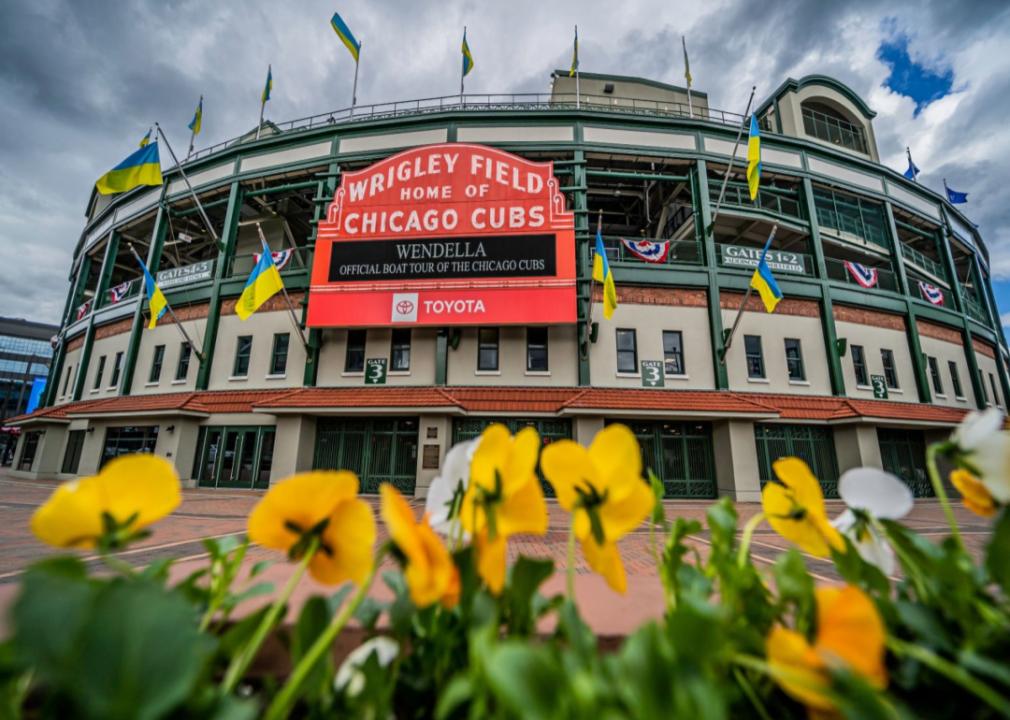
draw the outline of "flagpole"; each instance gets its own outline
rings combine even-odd
[[[752,86],[752,90],[737,135],[726,170],[724,174],[718,198],[712,212],[712,216],[708,232],[714,232],[715,222],[718,216],[719,211],[724,198],[728,180],[734,164],[736,153],[742,137],[743,129],[747,122],[750,112],[751,105],[756,91],[756,86]]]
[[[729,333],[726,337],[720,355],[720,361],[724,364],[728,351],[731,346],[733,338],[742,318],[742,314],[749,299],[753,291],[753,287],[751,283],[747,283],[749,284],[738,309],[737,315]],[[777,230],[777,222],[773,226],[762,253],[761,259],[763,260],[773,240]]]
[[[909,169],[912,171],[912,176],[911,178],[912,182],[917,183],[917,176],[918,174],[917,169],[912,160],[910,152],[910,148],[906,145],[906,153],[909,165]]]
[[[289,296],[283,281],[281,283],[281,290],[289,311],[291,319],[297,334],[305,350],[309,352],[309,347]],[[263,251],[269,253],[270,249],[260,223],[256,222],[256,227],[263,247]]]
[[[256,132],[256,140],[260,139],[265,107],[266,98],[264,96],[267,92],[265,87],[261,97],[261,108],[259,116],[259,120]],[[272,78],[272,69],[268,64],[268,85]]]
[[[460,62],[461,72],[460,93],[461,105],[463,102],[464,91],[465,69],[465,62]],[[467,28],[468,27],[464,26],[464,40],[465,42]],[[463,59],[465,60],[465,54]]]
[[[204,363],[204,357],[200,349],[198,349],[175,314],[171,306],[168,302],[166,297],[166,308],[179,331],[186,342],[197,357],[201,365]],[[146,265],[136,251],[132,243],[128,243],[129,249],[141,266],[146,268]]]
[[[579,77],[580,71],[578,59],[578,32],[577,25],[575,25],[575,70],[576,92],[576,109],[580,109],[580,81]]]
[[[191,139],[189,145],[187,156],[187,160],[192,154],[194,149],[196,130],[196,126],[194,123],[194,127],[191,130]],[[201,113],[201,124],[202,122],[202,94],[198,105]]]
[[[685,62],[685,78],[687,81],[687,94],[689,109],[689,117],[693,118],[693,108],[691,86],[691,82],[688,78],[689,75],[686,45],[686,37],[682,34],[682,44]]]
[[[176,156],[165,134],[161,128],[159,123],[155,122],[155,126],[159,135],[164,142],[184,181],[208,230],[216,244],[223,250],[222,244],[207,215],[186,174]]]
[[[358,79],[358,74],[360,59],[361,48],[363,47],[363,43],[359,42],[357,56],[355,62],[355,69],[352,90],[352,108],[356,106],[356,94]]]

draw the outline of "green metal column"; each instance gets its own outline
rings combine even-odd
[[[215,348],[220,317],[221,287],[235,250],[239,219],[242,203],[242,189],[239,182],[231,183],[224,224],[221,235],[222,248],[219,253],[216,263],[214,277],[214,284],[209,302],[208,313],[204,333],[203,355],[204,361],[200,364],[196,382],[196,390],[206,390],[208,386]]]
[[[707,164],[705,160],[698,160],[692,171],[693,175],[692,190],[696,220],[696,232],[702,235],[708,280],[707,289],[707,301],[709,316],[710,336],[716,389],[729,389],[728,374],[724,360],[721,355],[724,343],[720,293],[718,282],[718,262],[715,244],[707,172]]]
[[[59,378],[61,377],[66,353],[66,343],[62,333],[70,323],[70,317],[75,307],[75,300],[79,295],[84,273],[84,264],[88,259],[86,255],[82,260],[82,266],[76,275],[69,278],[70,284],[60,327],[60,339],[50,366],[44,393],[40,406],[49,407],[54,404],[58,393]]]
[[[448,336],[449,330],[445,328],[440,328],[437,332],[436,339],[435,362],[435,385],[441,386],[445,386],[447,382],[448,348]]]
[[[340,165],[335,160],[328,165],[326,173],[319,179],[316,189],[316,196],[313,200],[315,205],[312,223],[313,228],[308,241],[308,246],[313,248],[313,256],[315,242],[318,232],[318,223],[325,216],[326,210],[335,193],[340,172]],[[303,377],[303,386],[312,387],[317,384],[318,378],[320,352],[323,340],[322,330],[314,328],[309,331],[307,342],[308,349]],[[331,155],[335,156],[338,149],[338,140],[334,139],[331,145]],[[306,291],[306,313],[309,288],[307,286]]]
[[[118,250],[119,238],[119,233],[113,229],[110,233],[107,243],[98,281],[92,303],[91,311],[78,365],[78,369],[73,392],[73,401],[80,401],[84,390],[94,338],[96,312],[103,297],[108,288]]]
[[[974,270],[980,287],[983,292],[982,300],[986,307],[990,320],[989,324],[997,338],[995,346],[995,360],[1005,407],[1010,407],[1010,379],[1008,379],[1008,371],[1002,351],[1005,344],[1005,340],[999,318],[999,314],[989,278],[983,273],[977,254],[973,258]],[[970,325],[966,316],[965,321],[970,329]]]
[[[143,316],[146,294],[146,287],[141,287],[136,303],[131,331],[124,362],[119,391],[119,395],[129,395],[132,391],[132,385],[135,372],[138,353],[144,327]],[[153,278],[157,273],[165,239],[167,235],[170,223],[168,218],[169,208],[164,201],[165,190],[162,195],[151,238],[151,242],[145,262]],[[142,276],[137,282],[144,283]]]
[[[912,300],[904,263],[901,242],[898,235],[891,204],[885,200],[884,205],[886,218],[892,242],[892,250],[900,289],[904,297],[906,308],[906,317],[907,339],[915,376],[919,399],[923,403],[931,403],[931,396],[925,362],[917,327],[917,318],[916,309]]]
[[[821,318],[830,381],[833,395],[842,396],[846,394],[843,372],[837,342],[837,331],[833,313],[832,297],[816,215],[816,208],[810,178],[803,178],[804,197],[810,226],[810,239],[819,281]]]
[[[585,163],[585,152],[580,149],[573,152],[572,182],[574,225],[576,252],[577,321],[578,365],[578,382],[580,386],[588,386],[591,381],[590,362],[591,344],[589,337],[589,328],[592,321],[590,314],[593,285],[589,260],[589,248],[592,241],[589,230],[589,212],[587,194],[587,179]],[[582,346],[587,349],[586,354],[582,353]]]

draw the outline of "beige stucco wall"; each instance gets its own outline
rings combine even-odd
[[[619,304],[610,320],[604,320],[601,305],[597,302],[593,307],[593,320],[600,323],[597,343],[590,345],[590,365],[591,385],[599,387],[641,387],[640,364],[642,360],[663,360],[662,330],[682,331],[685,376],[665,376],[665,387],[675,389],[711,389],[715,388],[707,312],[706,308],[654,305]],[[616,329],[636,329],[639,369],[633,374],[617,373]]]
[[[221,317],[208,386],[210,390],[266,389],[302,386],[304,377],[305,348],[298,338],[289,313],[289,311],[257,312],[244,322],[236,315],[225,315]],[[289,334],[287,365],[284,375],[270,375],[270,365],[275,334]],[[233,376],[236,349],[239,336],[252,335],[253,341],[247,376],[239,377]],[[191,374],[195,380],[195,373],[191,367]]]
[[[57,379],[58,383],[55,404],[57,405],[64,404],[72,400],[74,386],[76,379],[76,375],[79,369],[79,363],[81,355],[81,347],[67,353],[64,360],[61,375]],[[71,379],[67,382],[68,371]]]
[[[851,121],[863,127],[866,137],[871,159],[875,162],[880,162],[872,122],[866,119],[861,111],[843,95],[832,88],[816,85],[809,85],[795,92],[788,92],[779,99],[778,105],[781,116],[783,134],[800,137],[829,146],[837,150],[859,157],[866,157],[861,153],[855,152],[842,146],[827,142],[806,134],[804,130],[801,105],[806,100],[816,99],[827,100],[827,104],[839,105],[848,112]]]
[[[897,401],[916,402],[918,398],[913,367],[905,331],[840,321],[836,323],[837,337],[848,339],[848,349],[845,357],[841,359],[845,382],[846,394],[850,397],[873,399],[872,386],[857,386],[852,359],[851,345],[859,345],[863,346],[868,376],[883,375],[883,365],[880,352],[883,347],[893,351],[899,389],[888,389],[888,399]]]
[[[373,328],[366,331],[365,359],[383,358],[387,360],[387,385],[416,386],[433,385],[435,381],[436,342],[437,328],[411,328],[410,370],[406,372],[390,371],[392,328]],[[348,330],[323,330],[323,344],[320,351],[317,385],[330,387],[341,386],[364,386],[364,372],[344,373]],[[302,384],[299,376],[297,384]]]
[[[762,312],[745,312],[726,357],[726,364],[730,389],[746,392],[781,393],[804,395],[830,395],[831,391],[823,329],[819,318],[770,314]],[[757,335],[761,337],[766,376],[764,380],[747,378],[744,335]],[[803,363],[806,381],[789,381],[784,342],[787,337],[800,340]],[[723,327],[730,328],[736,318],[736,310],[723,309],[722,314]]]
[[[864,467],[882,468],[882,462],[876,429],[873,425],[852,425],[838,426],[833,429],[839,472],[843,473],[851,468]]]
[[[932,376],[929,376],[929,384],[933,404],[950,406],[965,409],[975,406],[973,389],[963,345],[948,342],[927,336],[920,332],[920,344],[925,355],[935,357],[937,361],[943,393],[937,394],[933,386]],[[952,361],[957,365],[962,393],[962,397],[958,398],[955,394],[948,363]],[[928,363],[926,369],[929,375]]]
[[[982,375],[982,380],[985,384],[985,390],[988,395],[990,405],[995,404],[1002,408],[1006,409],[1006,402],[1002,395],[1002,389],[1000,385],[998,372],[995,360],[981,353],[976,351],[977,364]],[[990,378],[990,374],[995,380],[997,398],[993,399],[993,387]],[[963,378],[966,379],[970,376],[966,369]]]
[[[546,386],[557,387],[578,385],[578,356],[577,333],[575,325],[555,325],[548,328],[548,369],[547,373],[526,371],[526,326],[505,326],[499,328],[499,369],[495,371],[477,371],[478,328],[462,328],[458,348],[448,350],[447,377],[449,385],[532,386]]]
[[[135,395],[190,391],[194,390],[199,367],[199,362],[195,350],[191,355],[186,379],[183,383],[175,380],[176,371],[184,339],[178,327],[171,323],[160,323],[153,329],[143,327],[134,371],[131,393]],[[205,334],[206,319],[183,321],[183,326],[195,344],[200,348]],[[161,373],[158,381],[153,383],[149,380],[155,349],[158,345],[165,345],[165,350]],[[220,349],[220,338],[217,347]]]
[[[716,479],[719,495],[731,497],[739,502],[756,502],[760,500],[761,489],[758,468],[758,459],[754,431],[754,423],[743,421],[725,421],[712,424]]]
[[[80,399],[84,400],[117,396],[122,379],[122,371],[125,367],[127,348],[129,341],[130,334],[126,332],[98,340],[93,343],[86,382]],[[120,351],[123,355],[119,377],[115,385],[111,384],[116,356]],[[100,385],[96,390],[95,385],[101,357],[106,357]]]
[[[316,436],[316,418],[293,415],[277,416],[275,438],[270,482],[275,483],[289,475],[311,469]]]

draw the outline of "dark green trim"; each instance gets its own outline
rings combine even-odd
[[[902,244],[898,237],[892,207],[889,201],[884,202],[885,217],[893,245],[894,263],[898,275],[899,287],[905,298],[905,312],[906,334],[920,403],[931,403],[931,394],[927,369],[917,327],[917,310],[909,295],[909,288],[902,250]]]
[[[706,160],[698,160],[693,171],[693,194],[696,222],[696,237],[699,233],[703,239],[707,279],[707,300],[713,368],[716,389],[729,389],[728,373],[723,356],[723,330],[719,281],[718,257],[715,245],[707,172]]]
[[[335,194],[338,179],[340,175],[340,165],[335,162],[330,162],[327,169],[327,173],[317,181],[316,196],[314,200],[313,223],[312,231],[308,240],[308,245],[314,248],[319,219],[324,217],[327,206]],[[323,341],[323,334],[319,329],[315,328],[309,330],[307,342],[308,347],[303,376],[303,386],[308,387],[314,387],[317,383],[321,348]],[[336,139],[331,146],[331,153],[335,153]],[[306,301],[308,297],[308,284],[306,284]],[[303,325],[306,320],[303,315]]]
[[[447,382],[448,348],[448,334],[449,330],[445,328],[440,328],[437,332],[436,337],[435,360],[435,385],[440,386],[445,386]]]
[[[144,328],[143,315],[146,293],[142,290],[137,299],[121,378],[119,394],[124,396],[131,394],[138,354]],[[145,263],[152,274],[157,273],[165,238],[167,237],[169,226],[168,208],[161,202],[152,233],[152,240]]]
[[[232,182],[229,194],[229,200],[221,236],[222,249],[219,254],[215,268],[215,279],[208,307],[208,313],[204,331],[203,360],[200,364],[196,382],[196,390],[204,390],[208,388],[211,369],[213,362],[220,317],[221,298],[224,274],[234,254],[238,228],[238,223],[242,205],[243,192],[240,182]]]
[[[821,296],[819,306],[830,382],[833,395],[842,396],[846,394],[843,371],[837,345],[837,331],[833,314],[832,291],[828,278],[815,210],[812,184],[809,178],[804,178],[802,182],[804,200],[810,220],[810,246],[814,259],[817,273],[820,283]]]
[[[113,229],[106,244],[105,251],[98,281],[92,301],[92,309],[89,315],[88,324],[80,354],[73,392],[73,401],[79,401],[84,393],[94,339],[96,310],[108,287],[114,266],[119,242],[119,233]]]
[[[577,361],[578,385],[587,386],[591,384],[590,347],[589,328],[593,289],[589,264],[589,249],[591,241],[589,230],[588,188],[585,155],[584,150],[575,150],[571,164],[575,242],[576,246],[577,328],[576,338],[577,346]],[[583,347],[588,351],[583,353]]]

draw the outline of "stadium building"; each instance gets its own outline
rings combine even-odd
[[[755,108],[762,134],[763,169],[757,202],[750,201],[744,176],[746,136],[729,164],[744,117],[709,107],[703,94],[640,78],[581,73],[580,95],[566,72],[556,72],[550,94],[462,96],[364,106],[280,124],[194,153],[182,166],[218,237],[209,232],[178,168],[165,171],[165,185],[107,197],[93,194],[69,275],[71,286],[43,408],[13,421],[21,430],[15,466],[26,477],[66,478],[92,473],[121,452],[151,451],[170,459],[193,486],[261,488],[291,473],[318,467],[357,470],[368,493],[385,480],[420,496],[440,469],[448,447],[494,421],[537,428],[545,443],[568,436],[587,443],[607,422],[626,422],[641,439],[646,465],[656,470],[671,497],[757,499],[775,458],[790,453],[806,458],[830,494],[841,472],[856,465],[884,467],[927,495],[923,446],[953,428],[969,409],[1007,405],[1009,356],[991,291],[988,254],[977,227],[945,198],[880,164],[870,107],[848,87],[824,75],[787,80]],[[261,247],[261,230],[274,254],[295,313],[280,293],[243,322],[234,310]],[[777,230],[767,259],[785,298],[771,315],[752,295],[728,350],[724,345],[771,227]],[[143,256],[193,344],[189,346],[168,314],[148,330],[148,308],[131,245]],[[620,302],[608,321],[592,270],[598,217]]]

